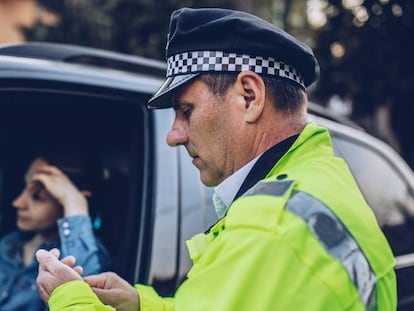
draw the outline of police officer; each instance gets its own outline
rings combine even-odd
[[[149,108],[174,108],[177,115],[166,140],[171,146],[184,145],[200,173],[201,182],[215,187],[214,201],[220,220],[206,233],[197,235],[188,242],[189,252],[194,264],[186,280],[179,288],[174,298],[161,298],[150,286],[136,285],[134,289],[114,274],[105,274],[86,278],[87,283],[80,281],[76,273],[63,265],[50,253],[41,250],[37,255],[41,265],[38,283],[42,295],[54,311],[77,306],[77,310],[113,310],[108,306],[102,306],[102,302],[119,310],[231,310],[235,311],[304,310],[396,310],[396,286],[393,256],[372,212],[364,200],[344,161],[334,156],[327,130],[307,121],[306,113],[307,107],[306,88],[318,78],[318,64],[310,48],[266,21],[246,13],[220,9],[183,9],[172,13],[167,49],[167,80],[149,102]],[[51,296],[51,290],[62,284]]]

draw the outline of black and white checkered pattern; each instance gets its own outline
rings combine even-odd
[[[184,74],[216,71],[233,72],[238,72],[250,70],[260,74],[274,75],[290,79],[296,82],[305,88],[304,82],[302,78],[295,68],[282,62],[277,61],[271,57],[255,57],[243,54],[229,53],[218,51],[192,51],[178,54],[172,56],[167,59],[167,77],[171,77]]]

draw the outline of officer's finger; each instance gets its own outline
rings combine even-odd
[[[60,257],[60,253],[59,249],[55,248],[54,248],[50,250],[50,253],[54,255],[57,259]]]
[[[106,272],[98,274],[86,276],[84,279],[84,281],[94,288],[94,287],[103,289],[107,287],[107,284],[109,284],[109,282],[107,282],[108,278],[110,272]]]
[[[70,267],[73,267],[74,266],[76,262],[76,258],[75,257],[70,255],[71,256],[67,256],[61,259],[61,262],[65,264]]]
[[[82,266],[77,266],[73,268],[80,276],[83,274],[83,270],[84,271]]]
[[[59,253],[53,250],[49,251],[48,251],[41,249],[36,252],[36,257],[39,263],[39,271],[44,270],[50,272],[53,276],[55,273],[55,271],[57,267],[61,264],[57,258],[59,255]]]

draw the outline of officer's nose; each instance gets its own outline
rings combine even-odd
[[[180,122],[179,123],[176,119],[174,123],[167,135],[167,142],[169,146],[173,147],[186,144],[188,140],[188,136],[186,131],[182,125],[181,127]]]

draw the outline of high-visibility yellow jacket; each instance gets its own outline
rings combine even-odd
[[[288,151],[275,165],[267,177],[234,202],[226,215],[205,234],[196,235],[188,243],[189,251],[194,264],[188,275],[188,279],[179,287],[174,298],[162,298],[149,286],[135,285],[140,297],[141,311],[169,310],[184,311],[262,311],[279,310],[342,311],[367,310],[389,311],[396,309],[396,282],[394,270],[394,258],[387,242],[378,225],[373,213],[364,200],[344,161],[334,156],[327,130],[310,123],[303,131]],[[52,294],[49,304],[51,310],[113,310],[107,306],[103,306],[82,281],[73,281],[58,287]]]

